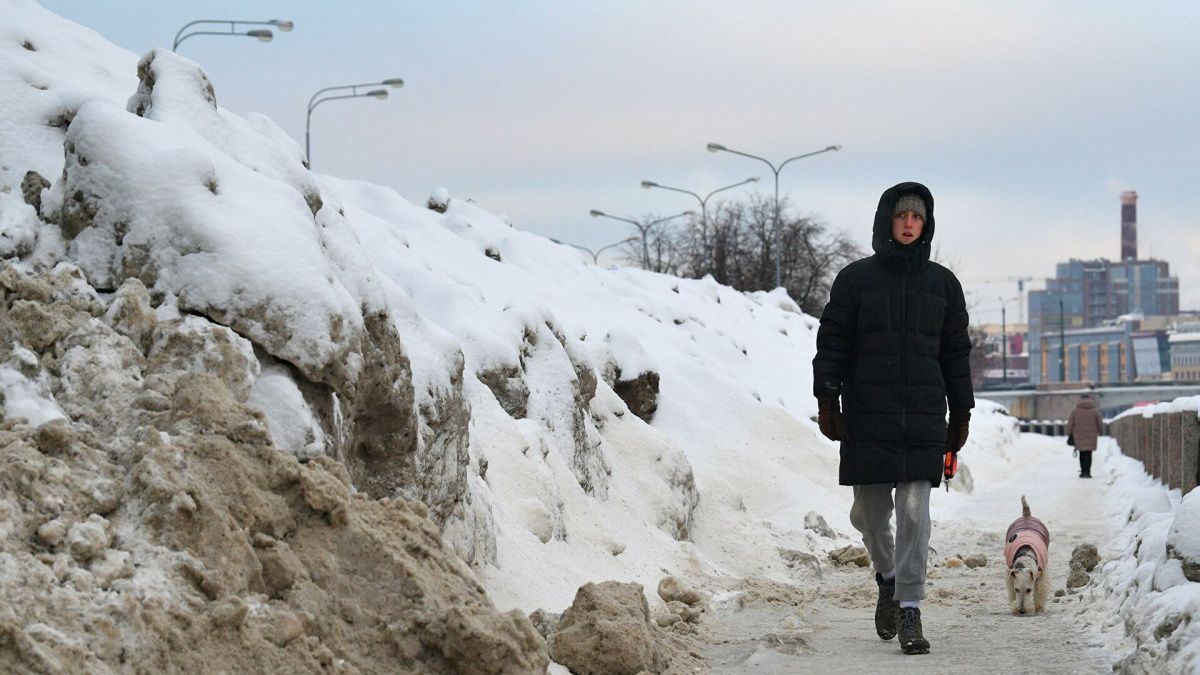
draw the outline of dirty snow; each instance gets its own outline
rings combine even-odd
[[[199,312],[255,345],[249,403],[261,411],[271,442],[297,456],[312,459],[340,440],[339,397],[325,419],[306,402],[299,381],[351,383],[373,367],[355,349],[369,313],[383,311],[403,346],[422,430],[432,425],[446,401],[463,402],[471,428],[465,453],[445,455],[464,495],[444,534],[473,553],[474,571],[499,609],[562,611],[585,581],[637,581],[650,590],[667,571],[721,598],[704,639],[714,664],[823,665],[840,639],[862,640],[863,663],[892,663],[888,647],[857,627],[870,598],[863,595],[865,572],[829,569],[824,553],[858,540],[848,522],[850,491],[836,485],[837,448],[816,433],[810,375],[816,323],[781,292],[742,294],[713,282],[589,265],[574,250],[514,228],[501,217],[437,190],[444,214],[410,202],[389,188],[310,173],[296,144],[263,115],[236,116],[220,108],[220,82],[209,82],[198,64],[161,50],[139,58],[25,0],[9,0],[0,27],[0,210],[0,253],[19,252],[32,268],[74,262],[105,296],[129,277],[143,275],[159,321]],[[1164,549],[1173,521],[1186,531],[1195,510],[1136,472],[1108,443],[1098,454],[1096,481],[1078,482],[1062,442],[1017,434],[1003,410],[981,399],[954,489],[933,497],[937,556],[983,553],[999,561],[997,541],[1023,493],[1056,535],[1053,558],[1061,567],[1073,542],[1093,541],[1107,561],[1091,586],[1061,598],[1043,618],[1008,618],[998,569],[936,568],[928,608],[930,636],[946,653],[976,655],[981,668],[1004,662],[996,631],[1038,642],[1047,669],[1102,669],[1169,626],[1171,615],[1195,615],[1196,584],[1181,581]],[[6,416],[44,422],[66,415],[22,351],[0,367]],[[54,185],[39,194],[47,218],[92,193],[103,196],[79,233],[43,221],[19,197],[25,171],[34,169]],[[657,411],[649,424],[634,416],[613,389],[645,371],[661,377]],[[126,351],[93,349],[77,366],[100,374],[108,357],[114,383],[133,387]],[[1095,637],[1112,596],[1135,638],[1125,638],[1121,619]],[[832,540],[804,527],[809,512],[821,514],[836,534]],[[96,567],[112,579],[125,573],[122,560],[106,559]],[[72,398],[86,397],[88,382],[66,380]],[[84,553],[95,533],[81,528],[75,537]],[[136,75],[139,64],[153,74],[153,91]],[[812,559],[823,561],[825,579],[812,579]],[[1200,397],[1166,405],[1200,410]],[[1174,650],[1179,663],[1194,663],[1194,651]],[[1191,636],[1200,620],[1177,629]],[[1157,651],[1145,663],[1163,664]]]

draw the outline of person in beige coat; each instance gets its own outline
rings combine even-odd
[[[1080,468],[1080,478],[1091,478],[1092,452],[1097,449],[1098,438],[1103,429],[1103,420],[1095,400],[1088,394],[1083,394],[1080,400],[1069,416],[1066,429],[1069,436],[1073,436],[1074,444],[1079,456]]]

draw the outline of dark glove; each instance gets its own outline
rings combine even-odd
[[[966,443],[969,433],[969,422],[971,415],[969,410],[963,411],[951,411],[947,428],[947,451],[957,453]]]
[[[838,398],[823,398],[818,400],[819,409],[818,416],[818,424],[821,432],[824,436],[833,441],[842,441],[845,437],[845,421],[840,409]]]

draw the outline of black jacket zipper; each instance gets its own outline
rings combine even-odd
[[[902,273],[902,300],[901,305],[902,309],[901,324],[901,359],[900,364],[902,376],[901,398],[902,404],[902,436],[901,440],[902,474],[906,481],[908,477],[907,468],[908,445],[907,440],[907,400],[908,394],[907,375],[907,294],[908,260]]]

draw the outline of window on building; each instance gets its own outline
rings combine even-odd
[[[1154,377],[1162,374],[1160,353],[1156,336],[1133,337],[1134,356],[1136,372],[1139,377]]]

